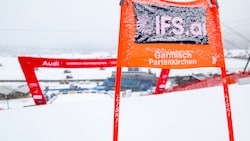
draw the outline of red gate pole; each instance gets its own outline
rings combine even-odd
[[[116,74],[116,81],[115,88],[114,103],[114,116],[113,131],[113,141],[118,141],[118,133],[119,119],[119,115],[120,99],[120,92],[121,78],[122,74],[121,67],[117,67]]]
[[[42,105],[47,103],[45,98],[41,89],[35,73],[34,70],[34,62],[27,57],[18,57],[19,62],[21,66],[23,72],[26,80],[26,82],[30,90],[30,92],[32,95],[32,97],[36,105]]]
[[[226,71],[225,67],[221,67],[222,79],[224,91],[224,95],[225,103],[226,111],[227,119],[229,134],[229,141],[234,141],[234,137],[233,126],[232,118],[230,99],[228,88],[227,78]]]
[[[155,91],[155,94],[160,94],[164,92],[165,91],[165,87],[168,79],[168,74],[169,76],[170,69],[162,69],[161,72],[160,76],[159,76]]]

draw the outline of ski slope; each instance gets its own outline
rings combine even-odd
[[[134,96],[121,98],[120,110],[119,133],[119,141],[131,141],[135,140],[152,141],[164,141],[168,140],[173,141],[229,141],[223,92],[222,86],[215,87],[151,96]],[[100,94],[72,94],[67,95],[59,95],[52,104],[41,106],[22,107],[35,104],[31,98],[13,100],[9,100],[10,110],[0,110],[0,140],[3,141],[66,141],[70,140],[75,141],[111,141],[113,138],[113,108],[114,100],[110,95]],[[250,84],[246,85],[240,85],[236,84],[229,86],[235,141],[250,141],[250,132],[250,96],[249,92]],[[0,78],[9,80],[24,79],[24,78],[16,57],[6,56],[1,56]],[[80,69],[76,70],[72,69],[72,76],[79,78],[107,78],[115,68],[100,71],[100,69]],[[38,69],[37,74],[39,79],[62,79],[66,77],[62,69]],[[171,70],[169,75],[184,75],[198,72],[207,73],[219,73],[219,68],[200,68],[196,69]],[[110,57],[115,57],[114,54],[100,53],[92,54],[70,54],[61,54],[55,57],[64,58],[79,58]],[[238,71],[243,69],[247,60],[230,59],[226,59],[226,66],[229,71]],[[0,108],[7,109],[6,105],[7,100],[0,100]],[[152,69],[152,71],[159,74],[159,69]],[[0,85],[12,85],[9,83],[3,83]],[[94,76],[93,72],[100,72]],[[43,56],[47,58],[52,56]]]
[[[228,141],[228,132],[223,92],[222,86],[209,88],[152,96],[133,97],[121,99],[120,109],[119,134],[119,141],[136,141],[140,140],[147,141],[164,141],[168,140],[173,141],[215,141]],[[0,139],[4,141],[25,141],[29,140],[44,141],[66,141],[70,140],[75,141],[111,141],[113,129],[113,99],[107,95],[99,94],[90,94],[80,95],[76,94],[74,95],[60,95],[53,104],[43,106],[22,108],[9,110],[2,110],[0,113],[0,129],[1,135]],[[250,140],[250,109],[250,95],[248,92],[250,85],[236,85],[229,85],[234,131],[236,141],[246,141]]]

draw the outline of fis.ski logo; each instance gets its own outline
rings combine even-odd
[[[206,27],[206,9],[197,7],[183,7],[165,6],[147,5],[149,4],[134,3],[134,7],[136,26],[136,31],[135,42],[138,43],[179,43],[204,44],[208,44],[208,39]]]

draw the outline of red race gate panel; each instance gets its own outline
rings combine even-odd
[[[218,5],[216,0],[198,0],[186,2],[180,2],[169,0],[121,0],[120,4],[121,6],[120,25],[117,66],[117,71],[124,67],[142,67],[161,68],[162,71],[157,84],[155,93],[159,94],[164,92],[164,87],[168,78],[169,69],[179,69],[205,67],[220,67],[222,75],[221,74],[224,91],[224,96],[229,133],[229,140],[234,141],[230,102],[228,88],[228,84],[226,76],[226,72],[222,41]],[[113,141],[118,141],[118,129],[119,107],[119,100],[115,101],[115,107],[117,122],[114,122],[114,131]],[[116,86],[115,99],[119,99],[120,85],[120,77],[121,73],[116,73]]]
[[[51,68],[91,68],[110,67],[115,67],[116,65],[116,60],[118,60],[113,58],[109,59],[69,59],[47,58],[29,57],[19,56],[18,59],[26,79],[29,88],[33,98],[36,105],[41,105],[46,104],[46,100],[41,89],[36,76],[34,69],[38,67]]]

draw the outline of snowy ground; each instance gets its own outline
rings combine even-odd
[[[164,141],[168,140],[175,141],[210,141],[214,140],[219,141],[228,141],[228,133],[223,93],[223,88],[221,87],[215,87],[189,91],[153,96],[134,97],[121,99],[120,112],[119,137],[120,141],[134,140],[153,141]],[[60,95],[57,102],[44,106],[22,108],[10,110],[4,110],[0,112],[0,129],[1,135],[0,139],[6,141],[25,141],[29,140],[44,141],[66,141],[70,140],[79,141],[85,140],[92,141],[108,141],[112,140],[113,122],[113,99],[107,95],[89,94],[83,95]],[[250,85],[239,85],[230,85],[230,93],[234,127],[235,141],[250,141],[250,132],[250,96],[247,91],[250,87]]]
[[[145,96],[141,97],[135,96],[122,98],[120,108],[119,141],[137,140],[150,141],[164,141],[168,140],[175,141],[180,141],[184,140],[189,141],[229,141],[223,92],[222,86],[216,87],[180,92],[154,96]],[[34,103],[32,99],[28,98],[8,100],[0,100],[1,108],[7,109],[9,104],[10,110],[0,110],[0,140],[7,141],[56,141],[66,141],[70,140],[75,141],[80,141],[84,140],[91,141],[108,141],[112,140],[113,124],[113,99],[110,95],[104,94],[71,94],[67,95],[58,95],[53,103],[43,106],[32,106]],[[250,132],[250,96],[248,92],[250,85],[240,85],[237,84],[228,86],[231,100],[235,141],[250,141]],[[24,79],[24,78],[16,57],[0,57],[1,64],[0,71],[0,79]],[[98,69],[93,70],[79,69],[71,70],[74,77],[91,78],[91,79],[111,76],[111,72],[116,68],[112,68],[102,71]],[[39,79],[61,79],[65,77],[62,69],[50,71],[52,69],[38,69],[37,74]],[[171,70],[170,75],[178,75],[195,73],[199,72],[208,73],[217,73],[221,71],[216,68],[202,68],[200,69],[176,70]],[[227,68],[231,71],[238,71],[243,69],[247,60],[226,59]],[[93,54],[85,55],[86,58],[95,57]],[[159,75],[160,69],[151,70]],[[92,75],[95,71],[100,73],[97,75]],[[9,83],[1,83],[1,85],[9,85]],[[100,57],[100,54],[96,55]],[[71,55],[77,57],[77,55]]]

